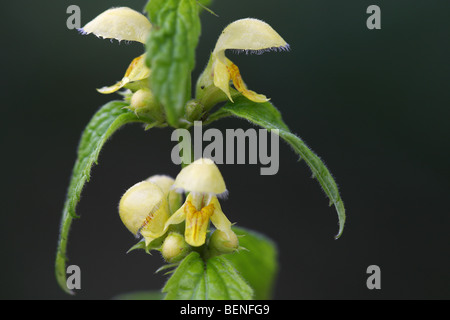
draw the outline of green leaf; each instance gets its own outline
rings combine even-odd
[[[130,293],[121,294],[113,298],[115,300],[163,300],[164,296],[164,294],[159,291],[140,291],[136,292],[132,292]]]
[[[342,234],[346,218],[344,205],[339,192],[337,185],[328,169],[319,157],[296,135],[291,132],[283,121],[279,112],[270,102],[260,103],[253,102],[242,96],[234,99],[234,103],[229,102],[215,113],[210,116],[207,123],[229,116],[234,116],[245,119],[269,130],[278,129],[280,138],[283,138],[306,163],[313,173],[313,177],[317,179],[330,200],[330,204],[334,204],[337,211],[339,223],[339,231],[335,238],[339,238]]]
[[[242,228],[233,227],[233,231],[239,236],[239,246],[245,248],[232,254],[222,256],[231,263],[235,268],[254,290],[255,300],[264,300],[271,299],[278,270],[278,262],[277,249],[275,243],[265,236],[257,232]]]
[[[58,282],[62,289],[69,293],[73,293],[67,288],[66,281],[66,250],[69,230],[71,225],[72,219],[77,217],[75,211],[76,206],[80,199],[81,192],[84,185],[90,178],[90,173],[92,165],[97,162],[100,150],[108,138],[121,127],[126,124],[132,122],[143,122],[143,120],[138,119],[135,114],[125,109],[126,103],[117,101],[113,101],[100,108],[90,121],[83,133],[78,149],[78,155],[75,165],[73,169],[71,181],[69,186],[62,216],[55,268],[56,276]]]
[[[164,107],[169,125],[177,127],[179,118],[184,115],[184,106],[191,96],[191,73],[195,64],[195,51],[201,31],[201,27],[199,15],[199,6],[196,0],[150,0],[146,7],[147,12],[153,27],[147,45],[147,62],[152,71],[150,79],[150,84],[155,97]]]
[[[170,300],[179,300],[194,299],[198,296],[198,300],[204,299],[205,295],[204,270],[204,263],[199,254],[195,252],[192,252],[182,261],[174,273],[161,291],[167,293],[165,299]]]
[[[182,261],[172,276],[168,281],[162,291],[167,293],[165,299],[170,300],[248,300],[253,298],[253,290],[245,281],[235,269],[232,264],[221,256],[217,256],[209,259],[205,263],[197,252],[192,252]]]

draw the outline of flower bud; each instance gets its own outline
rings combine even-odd
[[[220,230],[215,230],[211,236],[209,243],[209,248],[223,254],[231,253],[237,250],[239,246],[239,241],[235,233],[231,231],[227,233]]]
[[[204,111],[204,108],[199,102],[192,100],[193,101],[189,101],[186,106],[186,112],[185,110],[187,120],[193,122],[200,119]]]
[[[154,120],[163,121],[162,110],[159,104],[155,101],[154,96],[151,91],[147,88],[143,88],[136,91],[131,97],[129,109],[139,116],[148,117]]]
[[[142,109],[149,106],[154,100],[151,91],[148,89],[140,89],[134,93],[131,99],[130,107],[134,110]]]
[[[190,250],[190,246],[184,241],[184,236],[180,234],[175,232],[171,232],[166,238],[161,248],[161,252],[163,257],[167,262],[172,263],[177,262],[184,258],[188,254]]]

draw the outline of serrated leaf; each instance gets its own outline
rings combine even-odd
[[[167,293],[165,300],[248,300],[253,298],[253,290],[240,275],[229,261],[220,256],[211,258],[205,263],[197,252],[192,252],[182,261],[172,276],[168,281],[162,291]]]
[[[232,254],[222,256],[230,262],[241,275],[249,284],[253,288],[256,300],[264,300],[271,299],[278,270],[278,262],[277,249],[274,242],[262,234],[243,228],[233,227],[233,231],[239,236],[239,245],[246,250],[240,250]]]
[[[60,234],[58,245],[55,267],[55,271],[57,280],[62,289],[69,293],[71,293],[66,284],[66,251],[68,236],[72,220],[76,216],[75,211],[76,206],[80,199],[81,192],[84,185],[90,178],[90,173],[92,165],[96,163],[101,149],[108,138],[121,127],[126,124],[132,122],[143,122],[143,120],[137,118],[135,114],[125,109],[126,103],[117,101],[113,101],[100,108],[90,121],[83,133],[78,149],[77,159],[73,169],[72,176],[68,190],[61,221]]]
[[[198,296],[205,296],[205,286],[202,282],[204,279],[204,263],[197,252],[192,252],[185,258],[182,261],[174,273],[168,281],[162,290],[162,292],[167,293],[165,299],[170,300],[181,300],[194,299]]]
[[[190,99],[191,83],[191,73],[195,64],[195,51],[201,31],[201,27],[199,15],[199,6],[196,0],[151,0],[147,5],[146,9],[153,27],[147,43],[147,62],[152,71],[150,79],[150,84],[155,97],[164,107],[169,125],[177,126],[179,118],[183,115],[185,103]]]
[[[335,238],[339,238],[342,234],[346,218],[344,205],[339,192],[336,182],[327,168],[320,158],[296,135],[291,132],[283,121],[280,113],[270,102],[260,103],[253,102],[242,96],[234,99],[234,103],[229,102],[215,113],[211,115],[207,121],[209,123],[224,117],[230,116],[234,116],[245,119],[253,123],[269,130],[278,129],[280,137],[284,139],[303,160],[304,160],[311,170],[314,178],[318,180],[324,191],[334,205],[338,214],[339,224],[339,231]]]
[[[213,300],[249,300],[254,298],[254,291],[236,270],[230,262],[222,256],[210,258],[207,263],[206,282],[208,284],[207,289],[207,298]]]

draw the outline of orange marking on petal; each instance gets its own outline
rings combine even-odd
[[[126,77],[128,77],[139,62],[143,57],[142,55],[134,59],[133,60],[130,64],[126,71],[125,76]]]
[[[146,218],[141,226],[138,230],[139,230],[138,233],[150,223],[153,218],[153,213],[150,213]]]
[[[191,215],[197,211],[196,207],[191,203],[192,202],[188,200],[187,199],[186,204],[184,208],[184,212],[185,210],[186,215]]]
[[[238,67],[233,63],[229,60],[226,66],[230,76],[236,89],[246,97],[251,100],[259,103],[264,102],[269,100],[264,95],[258,94],[254,91],[248,90],[243,80]]]
[[[209,205],[201,209],[201,211],[202,215],[206,217],[208,220],[213,214],[215,209],[214,204],[209,204]]]
[[[242,92],[242,91],[246,89],[245,85],[240,74],[239,68],[234,63],[230,63],[226,66],[234,85],[238,91]]]
[[[200,237],[203,237],[206,231],[207,225],[210,217],[214,212],[214,206],[215,205],[211,204],[203,208],[199,212],[196,208],[190,201],[187,201],[185,206],[186,220],[186,233],[191,235],[187,236],[188,243],[192,242],[197,243],[201,242]]]

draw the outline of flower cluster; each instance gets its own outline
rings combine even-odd
[[[227,190],[222,176],[219,170],[212,160],[201,158],[181,170],[175,180],[167,176],[157,175],[136,184],[127,190],[119,203],[119,212],[122,222],[134,235],[143,237],[147,246],[167,233],[172,225],[180,225],[184,222],[184,240],[189,246],[199,247],[205,244],[210,220],[216,229],[211,244],[217,252],[228,253],[238,249],[238,240],[231,228],[232,224],[223,212],[217,197],[226,194]],[[163,255],[165,250],[172,260],[175,245],[181,252],[186,247],[175,232],[170,232],[162,244]],[[180,191],[188,193],[185,202],[181,205]]]
[[[198,87],[201,87],[200,95],[204,96],[204,92],[209,90],[209,97],[213,96],[210,92],[221,91],[228,100],[233,101],[230,91],[230,82],[232,82],[236,90],[242,95],[255,102],[264,102],[268,100],[265,96],[248,89],[242,78],[238,67],[225,56],[225,51],[229,49],[259,54],[271,50],[288,50],[289,46],[277,32],[269,24],[257,19],[248,18],[238,20],[228,25],[221,34],[211,55],[209,64],[199,79]],[[82,34],[93,34],[101,38],[140,42],[144,44],[150,33],[152,28],[150,21],[142,14],[126,7],[108,9],[79,30]],[[146,65],[145,53],[132,61],[122,79],[114,85],[97,89],[100,93],[107,94],[115,92],[122,88],[130,89],[134,92],[144,89],[148,89],[148,79],[151,75],[151,71]],[[131,107],[134,111],[137,106],[132,99]],[[201,101],[206,103],[209,101]]]

